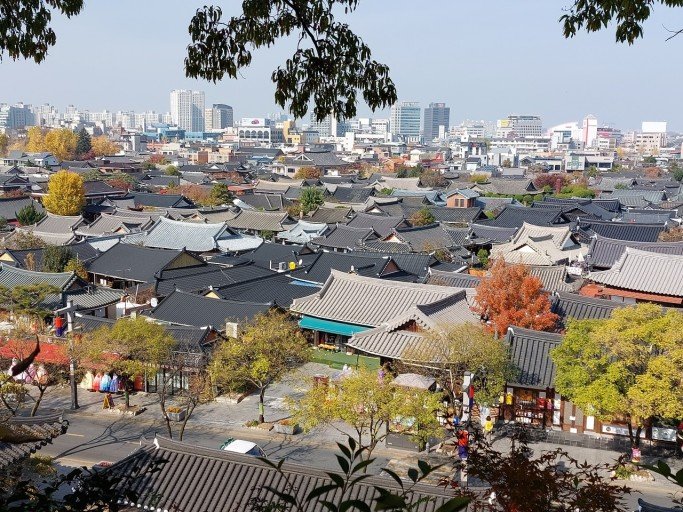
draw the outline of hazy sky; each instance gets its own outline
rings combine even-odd
[[[511,113],[542,115],[545,126],[578,119],[591,112],[601,122],[627,129],[639,128],[641,120],[667,120],[671,129],[683,130],[683,103],[681,99],[683,35],[666,43],[666,28],[683,28],[683,8],[669,9],[657,6],[645,29],[645,38],[632,46],[615,44],[613,31],[564,39],[558,19],[572,0],[422,0],[363,0],[348,23],[369,43],[375,57],[389,65],[401,99],[419,101],[424,108],[431,101],[445,101],[451,108],[451,125],[463,119],[493,120]],[[61,108],[70,103],[89,110],[169,110],[169,90],[176,88],[199,88],[206,92],[206,101],[233,105],[236,116],[260,116],[276,111],[270,74],[291,53],[291,42],[256,53],[252,66],[240,80],[225,80],[216,85],[184,78],[183,60],[189,39],[186,28],[196,8],[205,3],[185,0],[89,0],[82,14],[71,20],[60,18],[54,24],[58,42],[44,63],[2,61],[0,65],[0,102],[51,103]],[[221,2],[225,15],[240,12],[240,0]],[[371,115],[365,104],[359,105],[359,116]]]

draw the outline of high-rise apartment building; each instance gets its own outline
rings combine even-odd
[[[231,106],[224,104],[213,104],[211,111],[211,129],[216,130],[222,130],[233,126],[234,122],[233,115],[233,109]],[[205,122],[209,123],[208,117]],[[209,129],[207,126],[207,132]]]
[[[15,105],[0,105],[0,132],[15,129],[21,129],[35,124],[35,118],[31,106],[22,103]]]
[[[394,104],[391,108],[390,121],[390,132],[394,135],[402,138],[406,140],[418,140],[420,136],[421,109],[418,102],[409,102],[405,101]]]
[[[449,129],[450,109],[445,103],[430,103],[428,107],[424,110],[423,137],[425,143],[429,143],[433,140],[441,137],[447,133]]]
[[[597,137],[598,127],[598,121],[596,117],[592,115],[589,115],[584,118],[582,126],[582,141],[585,148],[589,148],[594,146]]]
[[[205,96],[203,91],[183,90],[171,90],[170,97],[170,108],[172,120],[179,128],[191,132],[202,132],[205,128],[204,124],[205,106]]]
[[[501,138],[507,138],[513,134],[518,137],[542,137],[542,125],[540,116],[520,115],[510,115],[505,119],[497,120],[496,137]]]

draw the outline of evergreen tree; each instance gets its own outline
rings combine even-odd
[[[45,212],[40,212],[36,209],[33,203],[23,207],[17,212],[15,214],[18,221],[22,226],[26,226],[35,224],[41,220],[45,217]]]
[[[77,156],[87,155],[92,149],[91,138],[89,134],[85,129],[86,128],[82,128],[78,133],[78,139],[76,147],[76,152]]]

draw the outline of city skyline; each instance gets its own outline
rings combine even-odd
[[[563,7],[535,0],[522,5],[487,0],[487,8],[438,2],[416,5],[400,0],[392,4],[392,10],[406,16],[392,16],[390,26],[384,6],[362,1],[348,22],[367,41],[377,59],[388,64],[398,89],[399,101],[418,101],[423,109],[431,102],[443,102],[450,106],[452,123],[462,119],[496,120],[513,113],[539,115],[547,126],[578,120],[591,112],[603,122],[628,130],[637,129],[643,119],[666,120],[672,130],[683,130],[683,106],[671,101],[675,82],[683,76],[683,71],[665,64],[677,61],[680,45],[677,38],[665,44],[666,26],[683,26],[683,12],[658,7],[645,27],[645,38],[631,46],[614,44],[614,33],[580,34],[570,41],[563,38],[558,20]],[[90,111],[105,109],[166,112],[170,89],[198,89],[206,92],[206,104],[227,103],[235,107],[235,116],[262,116],[276,110],[270,73],[290,55],[295,42],[286,40],[270,49],[255,52],[253,64],[240,80],[224,80],[217,84],[184,78],[183,59],[188,41],[187,25],[196,7],[176,0],[162,10],[157,2],[135,3],[125,0],[115,5],[89,4],[80,15],[70,20],[56,17],[57,44],[43,64],[4,59],[0,64],[0,73],[13,79],[0,82],[0,102],[50,103],[62,109],[70,102]],[[82,55],[87,72],[73,72],[60,79],[53,79],[73,67],[73,55]],[[119,37],[104,41],[101,37],[102,24],[119,27]],[[447,31],[419,29],[441,18]],[[110,51],[136,58],[104,59],[98,53]],[[666,73],[671,79],[654,81],[649,78],[652,72]],[[358,117],[371,117],[368,107],[360,101]],[[374,113],[374,117],[389,118],[389,109]],[[238,6],[224,9],[226,16],[237,13]],[[421,43],[417,44],[406,33],[419,34]],[[532,30],[521,30],[533,18]],[[84,41],[100,42],[91,48]],[[647,101],[632,101],[639,95]],[[105,79],[86,80],[87,76]]]

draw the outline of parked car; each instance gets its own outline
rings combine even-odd
[[[252,442],[244,440],[230,438],[223,443],[220,448],[222,450],[227,451],[260,457],[264,457],[266,456],[263,450],[256,444]]]

